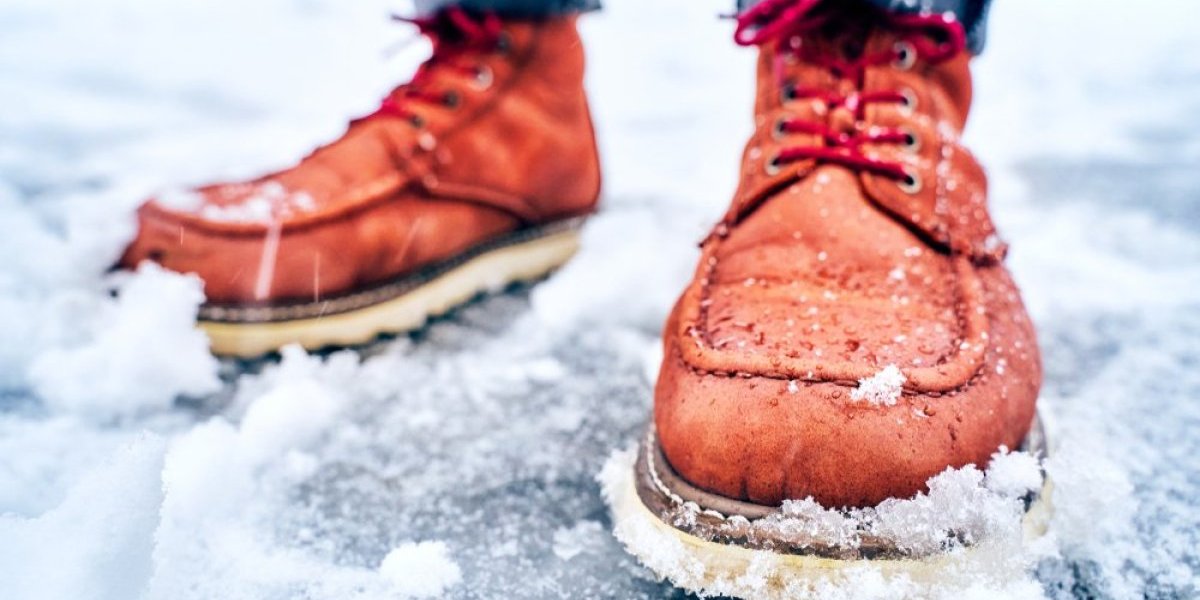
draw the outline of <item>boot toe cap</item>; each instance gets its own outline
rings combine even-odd
[[[890,498],[907,498],[926,489],[927,480],[947,468],[971,464],[984,465],[1000,445],[1017,448],[1029,427],[1036,387],[1018,398],[1006,398],[997,377],[977,379],[961,390],[946,395],[904,394],[891,405],[875,404],[851,397],[854,387],[832,382],[809,383],[748,375],[703,373],[690,368],[676,352],[668,352],[656,389],[655,420],[658,438],[672,467],[695,486],[733,498],[774,506],[787,499],[811,497],[826,507],[871,506]]]

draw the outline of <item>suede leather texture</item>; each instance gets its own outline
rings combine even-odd
[[[424,89],[458,94],[457,106],[412,104],[422,123],[382,114],[354,122],[340,139],[315,151],[294,167],[247,182],[210,185],[199,189],[185,202],[154,198],[138,211],[139,231],[120,261],[127,268],[152,259],[175,271],[200,274],[210,303],[275,303],[318,300],[325,296],[356,291],[453,257],[474,246],[516,230],[592,212],[599,194],[600,176],[596,144],[583,86],[584,58],[574,15],[533,21],[508,21],[503,26],[505,45],[491,52],[471,51],[454,57],[455,68],[431,67]],[[467,65],[489,76],[485,79],[463,74]]]
[[[862,118],[818,99],[784,100],[773,45],[760,49],[755,131],[742,158],[741,182],[728,213],[704,243],[695,276],[672,311],[664,329],[664,357],[655,391],[654,420],[663,452],[676,471],[695,486],[731,498],[769,505],[809,496],[828,507],[861,507],[922,492],[928,479],[949,467],[984,465],[1001,445],[1016,449],[1030,427],[1042,378],[1035,332],[1003,260],[1005,250],[987,213],[985,172],[958,140],[972,99],[967,55],[937,64],[868,66],[861,89],[823,68],[793,59],[786,64],[786,78],[846,95],[865,91],[902,90],[916,100],[915,105],[869,104]],[[779,134],[777,120],[798,115],[846,131],[902,126],[916,134],[920,145],[867,144],[863,154],[900,163],[923,182],[919,190],[906,189],[891,179],[809,159],[785,165],[773,174],[766,164],[786,146],[821,144],[820,138],[806,134]],[[857,383],[890,365],[896,365],[907,379],[894,405],[853,399]],[[874,30],[866,41],[868,53],[897,42],[886,30]]]

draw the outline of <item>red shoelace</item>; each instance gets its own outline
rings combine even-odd
[[[432,56],[420,66],[410,82],[398,87],[383,99],[378,109],[363,119],[382,116],[408,119],[418,126],[422,124],[422,118],[410,109],[412,104],[419,103],[455,107],[462,100],[456,91],[434,91],[427,88],[436,70],[450,70],[472,79],[479,87],[489,87],[492,82],[492,73],[485,65],[467,64],[470,55],[491,52],[503,49],[506,43],[500,18],[490,12],[476,18],[459,7],[451,7],[429,17],[392,16],[393,20],[416,26],[420,34],[429,38],[433,46]]]
[[[867,105],[888,103],[911,107],[915,98],[902,91],[855,92],[845,95],[826,89],[801,87],[785,80],[785,62],[790,55],[804,62],[825,68],[837,78],[852,81],[857,89],[862,90],[866,68],[890,64],[909,70],[918,59],[934,64],[954,57],[966,48],[965,31],[951,14],[873,15],[900,37],[891,49],[874,53],[858,52],[853,55],[839,56],[803,43],[803,36],[817,31],[835,19],[854,19],[862,16],[835,12],[825,0],[766,0],[736,16],[735,42],[742,46],[761,45],[773,42],[778,44],[774,71],[785,102],[815,98],[821,100],[830,111],[843,106],[855,116],[855,127],[853,132],[837,131],[824,122],[785,118],[775,125],[777,134],[800,133],[820,136],[825,146],[797,146],[783,149],[768,168],[778,168],[787,163],[809,159],[882,175],[915,187],[919,182],[899,164],[867,156],[860,148],[866,144],[904,144],[915,147],[919,142],[911,131],[899,128],[861,127]]]

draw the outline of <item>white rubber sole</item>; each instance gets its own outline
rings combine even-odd
[[[429,318],[439,316],[483,292],[499,290],[512,283],[536,280],[546,275],[569,260],[579,248],[579,235],[577,229],[571,228],[484,252],[395,297],[352,311],[291,320],[256,322],[237,322],[200,320],[198,324],[209,335],[212,351],[217,355],[250,358],[261,356],[289,344],[298,344],[310,350],[331,346],[347,346],[367,343],[382,334],[405,332],[420,328]]]
[[[919,597],[943,595],[930,591],[964,589],[981,580],[996,583],[1020,579],[1027,567],[1021,549],[1041,538],[1047,530],[1052,510],[1050,503],[1052,485],[1048,478],[1022,519],[1020,547],[1014,550],[1012,543],[988,541],[923,558],[836,559],[808,554],[789,554],[706,540],[677,528],[661,519],[640,497],[635,465],[640,448],[613,456],[600,476],[614,522],[614,536],[645,566],[674,585],[704,597],[769,598],[825,597],[831,589],[852,590],[864,587],[885,586],[895,593],[887,597]]]

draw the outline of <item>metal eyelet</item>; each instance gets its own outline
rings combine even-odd
[[[786,129],[787,119],[783,117],[779,117],[775,122],[772,128],[772,137],[776,140],[782,140],[788,133]]]
[[[899,94],[904,98],[903,102],[900,106],[900,112],[905,116],[911,116],[915,110],[918,104],[917,94],[910,88],[907,87],[900,90]]]
[[[512,40],[510,35],[506,32],[501,32],[496,40],[495,51],[501,54],[508,54],[512,48]]]
[[[776,175],[782,170],[782,165],[779,160],[779,156],[777,155],[764,162],[764,170],[767,176],[772,176]]]
[[[443,102],[445,106],[452,109],[457,108],[461,105],[462,100],[460,94],[457,92],[452,90],[446,92],[443,97]]]
[[[897,130],[905,136],[904,146],[906,150],[916,153],[920,149],[922,144],[919,136],[911,128],[905,127],[899,127]]]
[[[918,175],[910,171],[906,171],[905,178],[897,182],[898,187],[904,192],[911,195],[918,193],[922,188],[922,181]]]
[[[904,41],[897,41],[893,47],[896,57],[893,63],[896,68],[905,71],[909,70],[914,66],[917,56],[917,52],[915,48],[911,43]]]
[[[476,89],[481,91],[489,89],[494,84],[494,72],[488,65],[479,65],[476,70],[476,74],[474,80],[474,86]]]
[[[787,83],[782,86],[780,93],[781,103],[788,103],[796,100],[797,98],[794,84]]]

